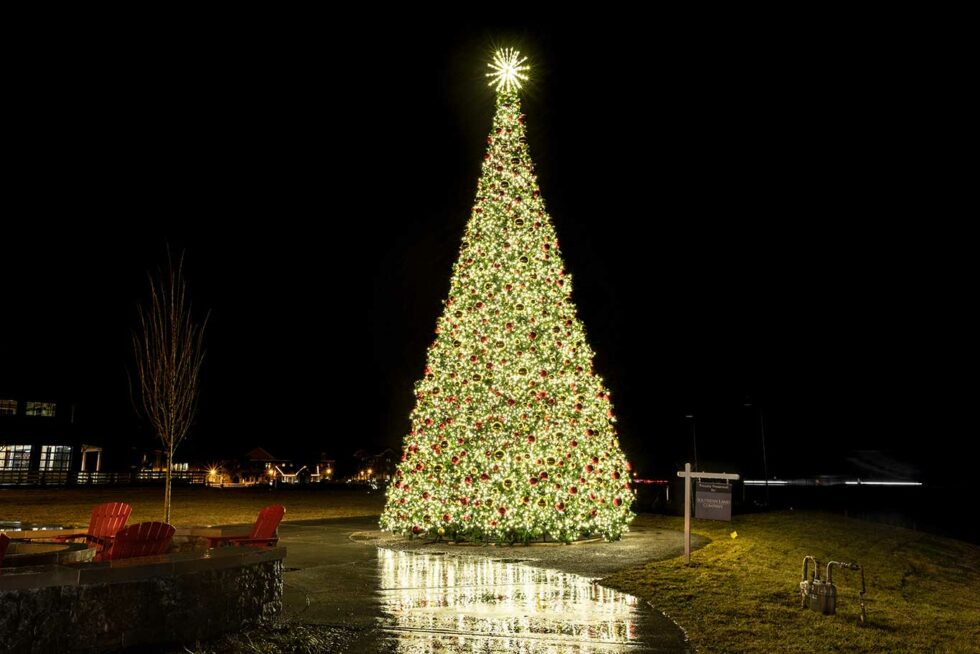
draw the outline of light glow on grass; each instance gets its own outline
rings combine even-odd
[[[835,485],[826,483],[820,484],[816,483],[811,480],[792,481],[784,480],[743,480],[746,486],[790,486]],[[859,480],[852,480],[844,481],[843,484],[849,486],[905,486],[910,487],[919,486],[923,486],[923,482],[905,481],[869,481],[857,479]],[[837,485],[841,484],[838,480]]]
[[[877,486],[922,486],[922,482],[894,481],[870,481],[857,480],[853,481],[845,481],[845,485],[852,486],[856,485]]]
[[[684,627],[697,651],[780,652],[794,650],[794,643],[818,643],[821,651],[873,652],[980,651],[980,632],[976,628],[980,605],[980,546],[917,531],[818,512],[788,511],[734,516],[733,522],[697,521],[691,531],[712,541],[692,554],[693,567],[685,566],[682,557],[634,566],[603,579],[602,583],[649,601]],[[799,607],[799,586],[802,556],[809,553],[819,560],[855,561],[867,571],[867,624],[859,623],[859,577],[846,573],[833,575],[838,595],[837,616],[823,616]],[[683,518],[643,515],[635,525],[643,529],[683,529]],[[738,539],[729,537],[736,528]]]

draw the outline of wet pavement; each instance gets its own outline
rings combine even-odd
[[[690,651],[680,628],[638,598],[597,585],[592,578],[622,566],[624,555],[612,556],[616,563],[604,563],[618,543],[570,546],[501,548],[421,547],[376,531],[376,517],[283,523],[280,528],[281,543],[287,547],[284,584],[285,619],[294,624],[329,626],[355,633],[343,651],[412,654],[454,652],[541,654],[605,654]],[[631,558],[651,559],[649,546],[654,540],[668,542],[673,551],[675,531],[627,537],[619,549],[632,552]],[[574,563],[588,558],[597,564]]]

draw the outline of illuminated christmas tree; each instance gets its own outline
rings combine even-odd
[[[516,51],[497,52],[489,77],[496,88],[496,110],[473,209],[452,275],[449,296],[428,353],[424,376],[415,386],[416,404],[395,479],[389,488],[380,526],[393,532],[461,539],[517,542],[543,538],[568,541],[596,534],[616,540],[633,518],[628,464],[617,439],[609,392],[592,369],[593,355],[572,301],[571,277],[564,271],[556,234],[541,197],[525,139],[525,120],[517,93],[527,67]]]

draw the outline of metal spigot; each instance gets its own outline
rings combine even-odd
[[[861,587],[859,595],[860,607],[860,619],[861,623],[866,623],[866,611],[864,598],[866,590],[864,573],[862,567],[855,563],[841,562],[832,561],[827,564],[826,575],[826,579],[827,583],[832,583],[832,568],[835,566],[849,570],[860,571],[861,575]]]

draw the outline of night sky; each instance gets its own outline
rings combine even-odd
[[[246,35],[141,44],[139,37],[43,49],[8,81],[5,205],[0,230],[0,391],[72,397],[82,405],[86,428],[112,446],[154,446],[130,405],[126,379],[137,304],[147,293],[146,273],[164,264],[167,246],[185,253],[194,306],[211,311],[201,409],[184,457],[205,460],[236,456],[258,444],[282,456],[325,452],[344,462],[356,448],[400,447],[413,397],[474,195],[495,99],[483,76],[494,45],[513,45],[531,57],[533,81],[523,95],[532,158],[576,288],[574,297],[616,406],[623,446],[643,475],[665,475],[692,455],[689,413],[696,416],[699,460],[761,474],[758,416],[745,402],[764,408],[772,475],[844,472],[854,451],[883,450],[929,477],[943,458],[955,458],[971,426],[965,388],[967,312],[976,292],[967,281],[967,242],[954,221],[968,215],[950,199],[965,175],[949,165],[959,91],[937,72],[937,56],[914,39],[873,30],[716,34],[692,26],[603,24],[587,29],[481,27],[340,29],[323,39]]]

